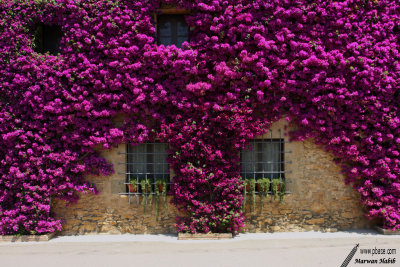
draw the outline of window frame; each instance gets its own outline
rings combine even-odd
[[[155,24],[156,34],[155,38],[157,45],[161,45],[159,37],[159,17],[162,16],[183,16],[185,19],[185,15],[189,15],[191,13],[190,10],[177,8],[176,6],[170,5],[162,4],[160,8],[156,10],[156,13],[154,13],[154,18]],[[188,42],[190,42],[190,32],[191,28],[187,25],[188,30],[187,41]],[[179,49],[182,45],[178,46],[176,42],[171,45],[176,45]],[[179,35],[175,36],[178,37],[178,36]]]
[[[168,156],[168,144],[156,141],[154,142],[148,142],[140,144],[134,146],[126,143],[126,167],[125,171],[126,177],[125,176],[126,192],[129,195],[138,194],[142,194],[140,186],[140,182],[143,180],[150,181],[151,186],[155,187],[157,180],[163,180],[167,185],[171,183],[171,173],[169,164],[167,160]],[[153,147],[153,152],[148,153],[148,145],[165,145],[165,152],[159,153],[155,152],[155,150]],[[144,165],[145,173],[131,172],[135,164],[145,164]],[[167,169],[165,172],[157,173],[154,172],[154,165],[161,164],[166,165]],[[137,192],[131,192],[129,185],[133,179],[136,179],[136,184]],[[138,156],[142,156],[146,157],[145,161],[141,162],[135,162],[132,156],[136,154]],[[155,157],[153,157],[157,155],[165,155],[165,159],[162,163],[157,163]],[[141,153],[141,152],[136,153],[132,151],[137,147],[145,145],[145,152]],[[149,173],[148,169],[149,165],[153,165],[153,171]],[[152,159],[149,163],[148,158],[149,155],[153,155]],[[161,174],[163,178],[158,178],[154,175]],[[145,175],[145,178],[140,178],[139,175]],[[152,175],[154,177],[147,177]],[[141,169],[143,165],[141,165]],[[137,176],[135,177],[131,176]]]
[[[283,137],[277,138],[272,138],[272,136],[269,138],[264,138],[264,137],[252,139],[248,144],[247,149],[240,151],[240,168],[241,168],[240,172],[242,179],[246,180],[247,179],[253,179],[256,181],[263,178],[268,178],[271,183],[273,179],[278,179],[282,182],[285,181],[285,162],[285,145],[285,141]],[[255,150],[259,147],[254,144],[265,144],[278,143],[279,145],[279,151],[278,149],[279,157],[279,161],[274,161],[270,162],[268,161],[264,161],[264,159],[256,160],[255,157],[258,154],[265,152],[263,151]],[[278,170],[277,172],[269,170],[264,170],[262,166],[262,171],[258,170],[257,164],[271,164],[278,163]],[[243,161],[243,152],[249,152],[254,154],[254,161],[246,162]],[[243,167],[245,163],[254,165],[253,172],[244,172]],[[277,173],[279,177],[274,177],[273,174],[271,178],[264,174],[270,174],[273,173]],[[256,177],[258,173],[262,173],[261,177]],[[249,177],[245,174],[251,174],[254,177]],[[252,150],[249,149],[251,145]],[[261,146],[263,149],[263,145]]]

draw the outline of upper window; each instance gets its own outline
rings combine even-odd
[[[170,178],[169,170],[169,166],[167,162],[167,144],[163,143],[146,143],[136,146],[127,145],[127,183],[135,183],[139,184],[141,180],[146,180],[153,184],[158,180],[162,180],[168,183]]]
[[[284,170],[284,143],[283,139],[255,139],[250,142],[249,147],[241,152],[241,175],[243,179],[255,179],[257,180],[262,178],[275,179],[283,179],[285,171]]]
[[[169,45],[176,45],[177,47],[181,47],[183,42],[188,41],[189,28],[185,20],[185,15],[173,15],[167,14],[169,15],[159,15],[157,19],[158,28],[157,32],[157,36],[158,44]]]
[[[61,27],[56,25],[51,26],[45,24],[41,24],[36,27],[35,32],[35,51],[43,54],[48,52],[52,55],[57,55],[60,51],[60,44],[62,36],[62,34]]]

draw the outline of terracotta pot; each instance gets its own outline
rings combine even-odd
[[[145,186],[145,190],[141,189],[144,191],[141,193],[149,193],[150,191],[149,185],[147,183]]]
[[[246,183],[246,191],[248,194],[251,190],[250,183]]]
[[[256,185],[256,190],[257,192],[261,192],[261,186],[258,182]]]
[[[276,188],[277,188],[276,192],[278,195],[280,192],[280,184],[278,184]],[[272,185],[271,186],[271,190],[274,195],[275,193],[273,190],[274,189]]]
[[[164,185],[162,184],[158,184],[158,192],[161,193],[163,192],[163,189]]]
[[[135,185],[129,184],[129,192],[134,193],[138,192],[137,191],[137,185]]]

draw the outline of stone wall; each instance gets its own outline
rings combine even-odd
[[[115,173],[108,177],[97,177],[91,176],[87,179],[94,183],[100,193],[97,195],[81,195],[79,202],[66,207],[63,201],[55,201],[52,206],[52,211],[56,213],[56,218],[64,220],[63,233],[64,235],[79,234],[108,233],[112,234],[129,233],[139,234],[144,233],[172,233],[176,232],[174,227],[175,219],[178,213],[173,205],[169,204],[171,197],[168,196],[166,201],[167,205],[164,205],[163,200],[159,198],[159,215],[156,219],[155,208],[155,203],[156,199],[154,196],[150,204],[149,198],[146,205],[142,205],[143,201],[142,197],[137,199],[135,196],[119,195],[126,191],[126,185],[122,184],[125,180],[125,164],[120,164],[125,162],[126,158],[126,145],[121,144],[117,147],[108,151],[104,152],[104,157],[114,165]]]
[[[245,227],[242,232],[300,231],[318,230],[327,231],[367,228],[372,227],[372,222],[365,219],[363,209],[359,201],[359,195],[350,186],[346,186],[339,167],[333,163],[333,156],[325,152],[310,140],[303,142],[293,142],[285,143],[285,156],[285,167],[288,194],[282,204],[267,195],[261,208],[260,197],[256,195],[254,205],[247,199]],[[155,213],[155,198],[153,197],[151,205],[142,205],[142,198],[130,197],[118,194],[125,191],[124,179],[125,167],[125,144],[119,146],[103,153],[104,157],[110,162],[114,164],[115,174],[109,177],[87,177],[98,187],[100,195],[83,195],[79,202],[66,207],[62,201],[55,201],[52,206],[52,210],[57,216],[65,221],[62,235],[104,233],[118,234],[123,233],[176,233],[174,226],[175,218],[179,212],[169,203],[170,197],[168,197],[166,208],[159,198],[159,217]],[[283,131],[285,141],[289,141],[285,129],[287,125],[283,120],[273,124],[272,131],[272,138],[280,138],[279,128]],[[264,137],[270,138],[271,133]]]

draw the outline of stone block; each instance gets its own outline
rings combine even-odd
[[[281,231],[281,227],[279,226],[273,225],[275,226],[270,226],[270,229],[275,232],[277,232]]]
[[[227,239],[231,239],[233,238],[232,233],[216,233],[198,234],[179,233],[178,234],[178,240],[214,240]]]
[[[354,213],[352,212],[344,212],[340,215],[344,218],[348,218],[346,219],[353,218],[354,217]]]
[[[374,228],[376,229],[378,233],[385,235],[400,235],[400,230],[397,230],[393,231],[389,229],[385,229],[377,226]]]
[[[0,236],[0,242],[44,242],[48,241],[54,237],[55,235],[55,233],[49,233],[51,234],[39,235],[28,235],[14,236],[10,235]]]
[[[320,225],[324,223],[325,221],[325,219],[323,218],[317,218],[309,220],[306,222],[309,224],[316,225]]]

